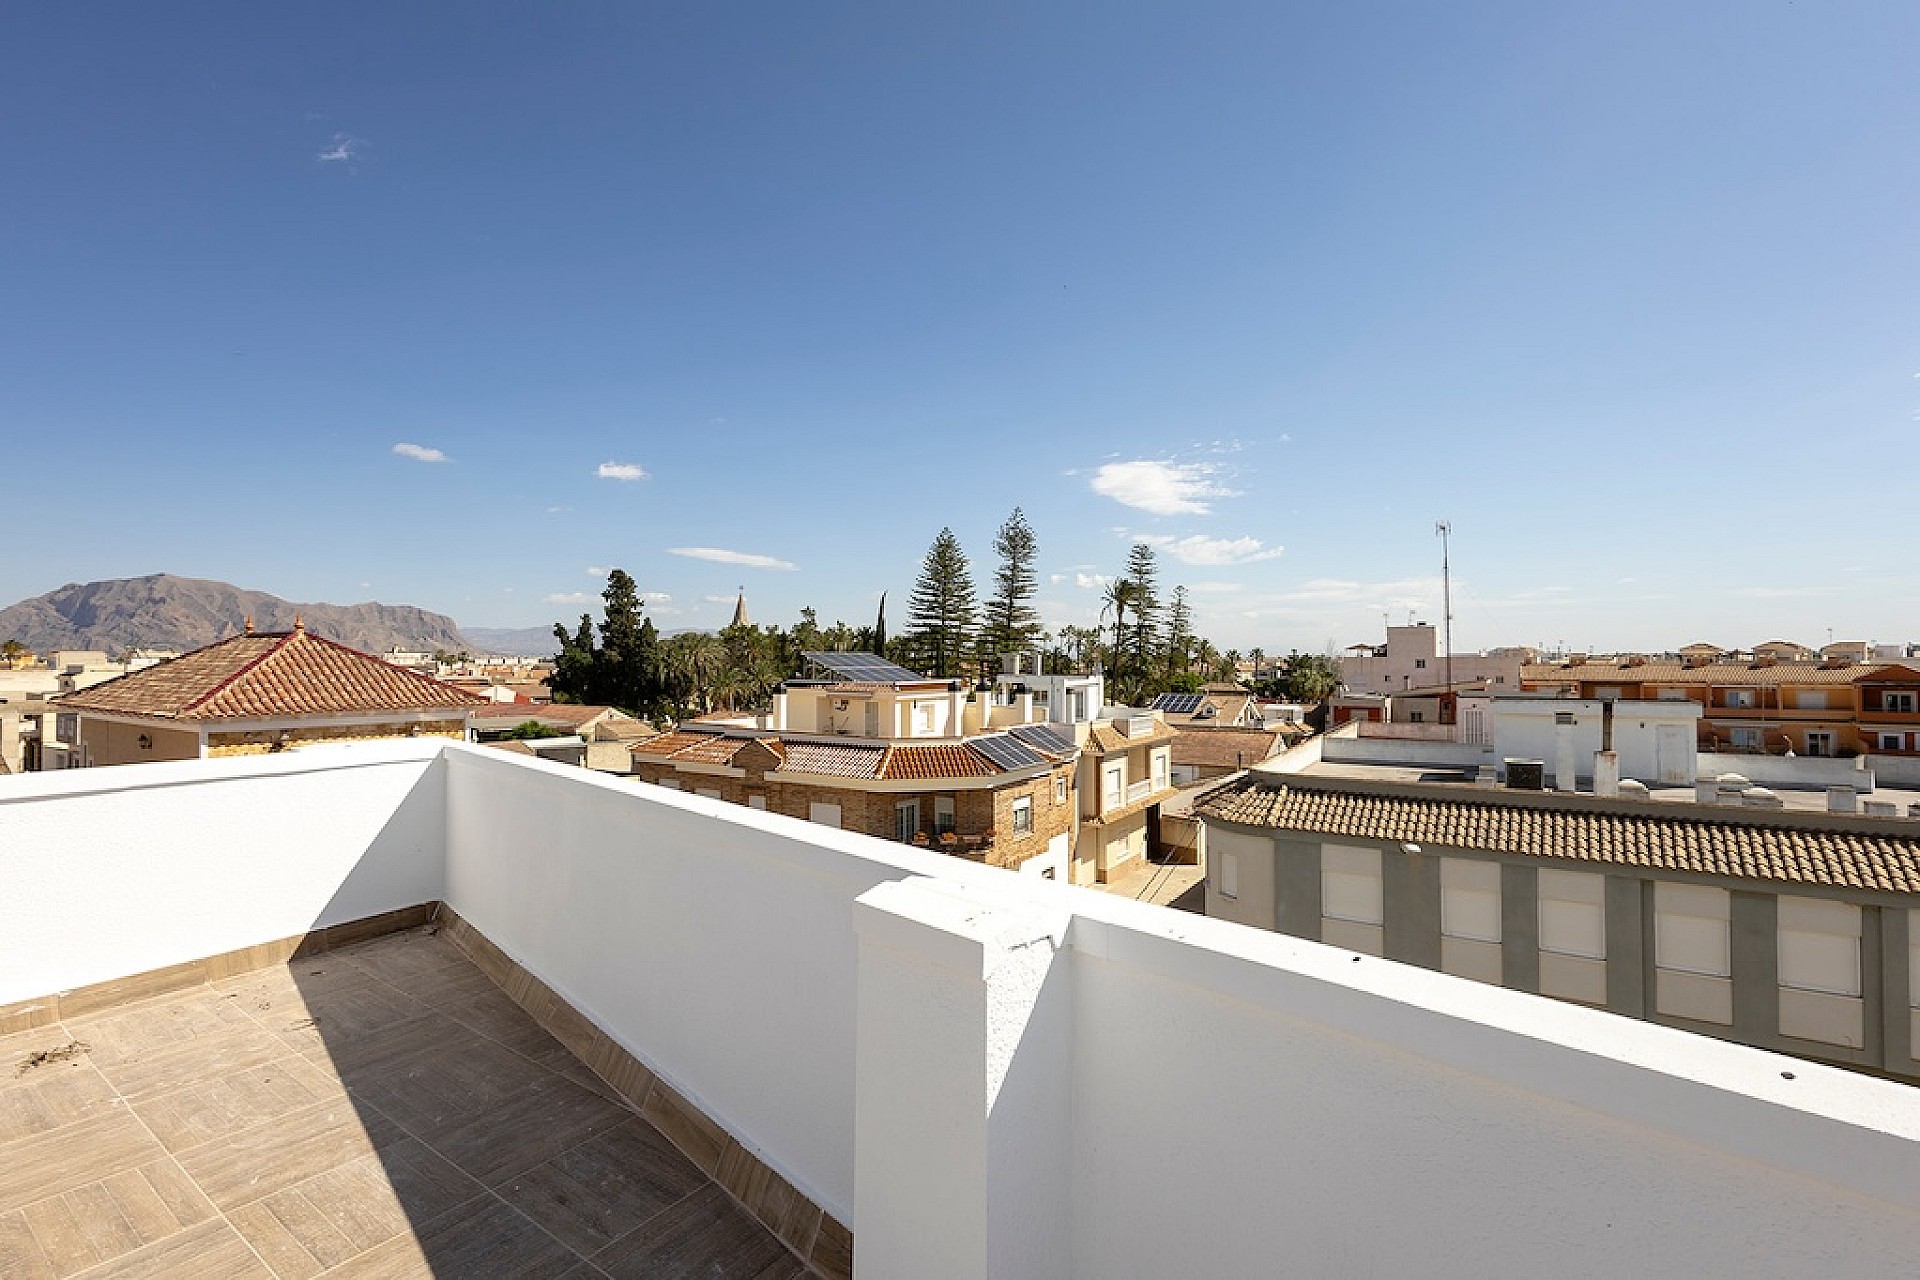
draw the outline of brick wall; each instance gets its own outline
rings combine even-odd
[[[467,731],[464,718],[440,721],[301,727],[233,733],[209,733],[207,740],[208,757],[221,757],[266,754],[304,744],[386,739],[414,736],[443,737],[464,740]]]

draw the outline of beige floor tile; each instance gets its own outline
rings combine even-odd
[[[708,1184],[593,1256],[590,1261],[615,1280],[631,1277],[653,1280],[666,1276],[714,1276],[758,1280],[787,1280],[805,1275],[805,1267],[781,1242],[752,1219],[715,1184]]]
[[[160,1276],[188,1280],[272,1280],[273,1274],[228,1223],[213,1219],[112,1261],[78,1274],[80,1280],[149,1280]]]
[[[78,1045],[72,1033],[62,1024],[54,1024],[0,1036],[0,1095],[22,1086],[28,1087],[45,1078],[52,1067],[85,1059],[90,1056],[90,1048]],[[51,1053],[57,1056],[53,1061],[34,1061],[42,1055]]]
[[[22,1212],[16,1211],[0,1215],[0,1276],[12,1280],[56,1280],[58,1273],[28,1226]]]
[[[550,1277],[578,1274],[578,1257],[535,1224],[493,1196],[484,1196],[468,1202],[426,1224],[415,1233],[398,1237],[355,1258],[328,1274],[331,1280],[412,1280],[431,1277],[487,1277],[491,1280],[546,1280]]]
[[[412,1140],[403,1140],[369,1157],[332,1169],[304,1182],[238,1208],[229,1215],[238,1230],[283,1277],[314,1275],[397,1237],[413,1233],[415,1223],[435,1218],[481,1192],[480,1186]]]
[[[164,1151],[137,1119],[122,1109],[0,1145],[0,1214],[60,1194],[163,1157]]]
[[[210,1079],[196,1079],[181,1087],[142,1098],[133,1104],[135,1111],[169,1150],[178,1153],[216,1139],[237,1134],[288,1113],[320,1102],[348,1102],[344,1085],[330,1071],[284,1048],[280,1056],[266,1063]]]
[[[111,1086],[82,1053],[66,1061],[52,1062],[23,1071],[14,1067],[15,1087],[0,1091],[0,1145],[105,1113],[119,1105]]]
[[[65,1277],[167,1239],[217,1215],[213,1208],[170,1159],[115,1173],[100,1181],[27,1205],[20,1212],[58,1273]]]
[[[95,1066],[108,1066],[199,1043],[207,1037],[250,1027],[250,1021],[240,1009],[211,988],[199,987],[188,992],[100,1012],[86,1018],[62,1020],[74,1038],[87,1044]]]
[[[501,1196],[576,1251],[588,1256],[693,1192],[705,1183],[707,1178],[646,1122],[633,1118],[506,1182],[497,1189]]]
[[[94,1059],[95,1066],[123,1097],[136,1102],[161,1093],[263,1066],[291,1055],[286,1042],[251,1021],[213,1031],[187,1041],[171,1043],[117,1061]]]
[[[630,1118],[631,1112],[600,1094],[563,1077],[542,1070],[539,1077],[488,1107],[413,1130],[438,1152],[490,1187],[544,1162],[602,1132],[615,1128]]]
[[[225,1210],[263,1198],[335,1168],[370,1155],[403,1138],[398,1129],[383,1117],[343,1102],[327,1102],[298,1110],[244,1132],[210,1142],[178,1156],[183,1168],[215,1204]]]

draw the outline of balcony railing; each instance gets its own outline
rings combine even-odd
[[[0,779],[0,1013],[28,1018],[36,1000],[436,899],[703,1113],[703,1142],[754,1153],[778,1175],[780,1197],[804,1197],[853,1227],[857,1275],[946,1277],[1421,1273],[1515,1274],[1585,1268],[1652,1274],[1778,1271],[1780,1240],[1835,1274],[1906,1274],[1920,1249],[1920,1093],[1907,1086],[1248,928],[1057,884],[738,806],[459,744],[407,743]]]
[[[1126,789],[1126,803],[1135,803],[1148,797],[1154,789],[1152,782],[1148,780],[1141,780],[1130,783]]]

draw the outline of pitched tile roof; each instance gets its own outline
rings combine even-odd
[[[1157,725],[1154,732],[1145,736],[1131,737],[1122,733],[1106,722],[1098,722],[1089,726],[1087,744],[1094,752],[1103,755],[1152,743],[1162,743],[1172,741],[1173,731],[1164,725]]]
[[[785,760],[782,768],[787,771],[839,777],[870,779],[877,778],[888,748],[880,744],[867,745],[831,744],[788,740],[784,742]]]
[[[1287,739],[1281,732],[1261,729],[1176,727],[1170,759],[1173,763],[1198,766],[1240,768],[1260,762],[1285,747]]]
[[[1364,839],[1841,888],[1920,893],[1920,828],[1886,819],[1826,822],[1823,815],[1793,815],[1789,818],[1738,820],[1708,810],[1691,812],[1658,802],[1614,802],[1606,807],[1535,799],[1388,794],[1247,778],[1210,793],[1195,807],[1200,816],[1232,824]],[[1618,812],[1618,803],[1645,805],[1658,811],[1643,813]],[[1885,832],[1870,828],[1874,821],[1887,823]]]
[[[57,699],[60,710],[86,711],[175,720],[266,719],[386,711],[449,709],[463,712],[486,705],[483,698],[297,628],[291,632],[240,635]]]
[[[927,744],[923,745],[895,745],[889,749],[878,776],[884,779],[928,779],[991,776],[1002,771],[963,744]]]
[[[736,754],[754,739],[750,737],[737,737],[711,731],[681,729],[636,743],[630,748],[633,756],[711,764],[728,764]]]

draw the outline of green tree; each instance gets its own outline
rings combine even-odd
[[[10,662],[28,656],[31,651],[28,647],[17,639],[10,639],[0,644],[0,658]]]
[[[1290,700],[1305,703],[1320,702],[1331,696],[1340,681],[1336,662],[1329,657],[1292,651],[1280,662],[1278,678],[1275,682]]]
[[[1192,627],[1191,610],[1187,600],[1187,588],[1183,585],[1175,588],[1172,604],[1168,612],[1165,671],[1169,678],[1189,672],[1192,666],[1196,639]]]
[[[547,681],[556,703],[582,703],[587,701],[596,683],[595,669],[598,655],[591,615],[582,614],[576,634],[569,635],[564,626],[556,623],[553,630],[560,649],[554,660],[554,669]]]
[[[1133,669],[1143,679],[1151,666],[1159,630],[1161,603],[1158,593],[1157,578],[1158,573],[1157,558],[1152,546],[1144,542],[1135,542],[1129,556],[1126,578],[1133,586],[1133,597],[1130,603],[1134,621],[1128,634],[1127,645]]]
[[[658,632],[642,614],[642,606],[635,580],[625,571],[617,567],[610,572],[603,598],[603,620],[600,627],[600,647],[595,666],[595,689],[592,701],[641,713],[649,711],[659,695],[658,666]]]
[[[501,740],[536,740],[554,736],[554,731],[538,720],[531,719],[522,722],[501,736]]]
[[[1033,646],[1042,629],[1039,616],[1031,602],[1037,594],[1037,541],[1020,508],[1016,507],[997,533],[993,546],[999,559],[994,576],[994,593],[985,606],[982,633],[982,658],[984,667],[995,668],[999,654],[1025,651]]]
[[[971,649],[976,617],[975,595],[968,560],[950,528],[942,528],[923,559],[922,571],[909,599],[909,626],[907,638],[926,675],[938,677],[960,677]]]

